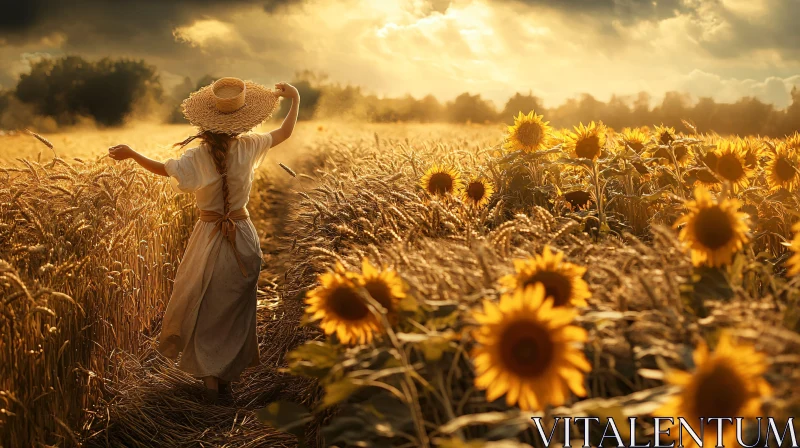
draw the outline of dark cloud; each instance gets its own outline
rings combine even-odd
[[[617,28],[612,25],[612,21],[628,26],[644,21],[660,21],[681,15],[694,18],[702,31],[707,31],[708,19],[712,17],[727,28],[726,33],[708,38],[696,36],[700,46],[709,52],[712,56],[720,58],[734,58],[743,56],[754,50],[776,50],[787,60],[800,60],[800,0],[757,0],[764,4],[764,14],[755,17],[751,14],[729,10],[721,0],[702,0],[698,1],[668,0],[506,0],[538,8],[544,8],[572,16],[576,27],[585,26],[598,33],[599,39],[619,37]]]
[[[176,27],[189,25],[197,19],[212,18],[225,21],[238,11],[250,9],[254,12],[280,13],[282,9],[299,3],[303,0],[0,0],[0,55],[9,57],[19,65],[24,53],[41,52],[55,56],[75,54],[94,59],[106,56],[143,59],[172,74],[188,75],[194,78],[207,74],[234,71],[247,49],[238,47],[210,55],[202,49],[176,40],[172,33]],[[9,86],[15,83],[14,72],[6,69],[6,61],[2,61],[0,71],[0,85]],[[286,71],[272,59],[272,70],[282,73]],[[62,36],[55,40],[46,40],[56,34]],[[51,46],[50,42],[57,42],[56,46]],[[246,78],[248,73],[240,73]]]
[[[277,12],[282,8],[295,4],[301,3],[304,0],[266,0],[262,2],[263,4],[263,8],[266,12],[271,13]]]
[[[565,0],[558,1],[546,0],[513,0],[527,5],[546,8],[561,11],[580,16],[590,16],[600,21],[612,19],[619,20],[625,23],[646,20],[662,20],[674,16],[679,13],[685,12],[691,9],[681,0]]]
[[[65,33],[70,41],[86,42],[95,39],[127,39],[145,34],[155,34],[159,37],[169,36],[173,27],[198,17],[212,16],[221,11],[244,7],[261,7],[268,12],[273,12],[284,6],[296,3],[300,0],[71,0],[0,0],[0,36],[13,44],[57,32]],[[96,41],[100,45],[106,42]]]
[[[706,41],[702,42],[703,47],[716,57],[725,58],[733,58],[740,57],[754,50],[777,50],[787,59],[800,60],[800,27],[797,22],[800,18],[800,0],[765,0],[766,4],[762,14],[758,14],[755,18],[751,15],[729,10],[722,4],[714,2],[716,7],[712,10],[729,28],[729,32],[724,39]],[[697,19],[702,18],[701,13],[697,13]]]

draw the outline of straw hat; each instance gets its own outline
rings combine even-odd
[[[270,118],[277,107],[279,98],[274,91],[251,81],[243,81],[237,78],[225,77],[191,94],[181,105],[185,117],[193,125],[198,127],[202,130],[231,134],[240,134],[248,131]]]

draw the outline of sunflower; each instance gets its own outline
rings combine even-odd
[[[685,225],[680,231],[679,238],[691,251],[692,262],[696,267],[705,264],[713,267],[717,267],[730,262],[734,253],[741,249],[745,243],[749,241],[748,232],[748,226],[746,222],[747,214],[738,211],[740,203],[735,199],[727,199],[720,202],[715,201],[709,192],[704,187],[698,186],[694,191],[695,199],[686,202],[688,213],[677,220],[675,226]]]
[[[461,190],[462,184],[460,173],[455,169],[449,166],[443,165],[434,165],[425,172],[420,181],[420,186],[430,194],[435,195],[456,194]]]
[[[722,333],[714,353],[709,353],[708,347],[703,341],[693,353],[696,369],[694,373],[679,371],[670,372],[667,377],[668,382],[681,388],[681,392],[660,408],[653,415],[673,417],[675,422],[672,437],[677,438],[680,430],[677,417],[682,417],[696,429],[701,419],[717,417],[760,417],[762,397],[772,394],[768,383],[762,377],[767,368],[765,356],[748,345],[732,343],[727,333]],[[703,446],[715,446],[717,439],[717,424],[704,424]],[[730,445],[734,445],[735,426],[730,424],[723,431],[723,441],[728,440]],[[696,446],[694,439],[689,435],[684,433],[683,439],[688,447]]]
[[[791,241],[791,245],[790,249],[793,253],[793,254],[788,261],[789,270],[788,271],[788,275],[796,275],[800,274],[800,223],[796,223],[793,227],[793,230],[795,233],[793,240]]]
[[[527,152],[535,152],[546,148],[550,140],[551,134],[551,129],[549,122],[543,121],[543,115],[535,115],[534,111],[530,111],[527,115],[523,115],[520,111],[518,116],[514,118],[514,126],[508,126],[508,135],[504,147],[510,151],[520,150]]]
[[[356,284],[364,287],[372,298],[379,303],[382,307],[386,309],[390,321],[395,319],[399,302],[406,297],[407,286],[397,273],[396,271],[389,269],[383,269],[379,270],[372,265],[366,257],[362,260],[362,275],[349,274]]]
[[[486,299],[483,304],[483,310],[474,312],[473,316],[480,325],[473,333],[477,344],[471,355],[475,368],[475,387],[486,391],[487,400],[493,401],[505,394],[507,406],[518,405],[520,409],[529,411],[540,410],[549,405],[558,406],[565,403],[570,391],[579,396],[585,396],[586,392],[583,380],[583,373],[592,370],[582,351],[573,344],[584,342],[587,337],[586,330],[570,324],[576,315],[574,310],[561,307],[553,307],[552,300],[546,299],[543,285],[537,284],[502,295],[498,305]]]
[[[745,139],[737,138],[737,141],[742,145],[745,164],[749,169],[756,169],[764,153],[764,145],[760,140],[749,138]]]
[[[545,246],[541,255],[536,255],[525,260],[515,260],[514,264],[516,273],[503,276],[498,282],[503,286],[509,289],[523,289],[532,284],[541,283],[545,289],[546,297],[552,297],[554,307],[587,306],[587,300],[591,295],[587,284],[582,278],[587,268],[563,261],[563,252],[553,253],[549,246]]]
[[[665,126],[662,124],[655,127],[654,135],[657,142],[661,145],[669,146],[676,137],[676,133],[674,128]]]
[[[659,163],[663,165],[670,165],[673,163],[672,158],[669,152],[670,148],[669,146],[659,145],[648,151],[647,156],[653,158],[658,159]],[[671,147],[671,148],[679,165],[684,166],[688,165],[692,157],[692,150],[687,145],[680,144]]]
[[[722,179],[731,183],[734,192],[747,187],[754,172],[753,168],[748,166],[745,159],[745,150],[741,142],[737,141],[724,140],[718,143],[715,153],[716,157],[716,162],[715,171]]]
[[[716,151],[716,148],[707,151],[704,155],[699,153],[700,152],[695,153],[695,157],[697,164],[701,166],[704,164],[708,166],[712,171],[716,172],[717,168],[717,164],[719,159],[719,155]]]
[[[474,178],[467,183],[465,188],[462,191],[462,199],[467,203],[479,208],[485,206],[488,202],[495,190],[494,184],[486,178]]]
[[[787,148],[791,150],[800,150],[800,134],[796,130],[792,136],[787,136],[785,142]]]
[[[647,133],[641,128],[624,128],[619,136],[619,144],[624,148],[629,147],[638,154],[642,153],[649,137]]]
[[[785,143],[780,143],[776,148],[775,152],[769,152],[768,159],[766,164],[767,180],[771,190],[776,190],[783,188],[789,191],[794,191],[800,184],[800,174],[798,171],[800,164],[796,151],[791,150]]]
[[[692,170],[692,174],[693,173],[697,183],[706,187],[713,190],[718,190],[721,183],[711,170],[707,168],[703,167]]]
[[[595,159],[599,157],[606,143],[607,137],[607,130],[605,124],[592,122],[587,127],[581,123],[574,127],[574,132],[568,132],[565,137],[564,144],[564,148],[569,151],[573,158],[580,158]]]
[[[370,311],[360,293],[361,276],[355,273],[347,272],[338,262],[334,271],[322,274],[318,278],[319,286],[307,292],[305,302],[307,306],[305,312],[310,315],[312,321],[320,320],[320,327],[326,335],[336,335],[343,344],[368,343],[373,339],[373,335],[381,331],[379,322],[375,315]]]
[[[563,144],[568,136],[571,132],[568,128],[561,128],[556,130],[552,131],[552,138],[553,142],[559,144]]]

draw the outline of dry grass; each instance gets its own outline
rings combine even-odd
[[[3,446],[24,446],[35,442],[52,445],[69,444],[81,436],[82,429],[79,425],[105,387],[103,379],[113,375],[111,362],[118,351],[136,351],[140,342],[139,333],[152,329],[165,305],[165,300],[194,216],[193,204],[187,200],[166,194],[165,184],[128,166],[68,163],[60,158],[45,165],[27,161],[24,168],[4,168],[0,174],[0,259],[3,263],[0,285],[2,300],[2,338],[0,342],[0,389],[3,395]]]

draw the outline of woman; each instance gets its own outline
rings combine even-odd
[[[163,163],[147,158],[124,144],[109,148],[109,156],[115,160],[133,159],[144,168],[158,175],[171,177],[171,185],[177,192],[194,193],[200,212],[200,219],[195,226],[182,261],[176,273],[172,295],[164,316],[158,350],[173,361],[181,354],[178,367],[204,381],[208,400],[217,401],[221,388],[227,394],[229,382],[238,380],[244,368],[258,364],[259,358],[256,330],[257,283],[262,257],[258,236],[246,209],[254,173],[268,151],[290,137],[296,123],[299,106],[298,90],[287,83],[276,83],[274,91],[255,83],[234,78],[222,78],[192,94],[182,105],[185,118],[199,129],[198,133],[175,145],[183,147],[195,139],[201,139],[201,145],[187,150],[179,159],[170,159]],[[292,104],[280,128],[264,134],[254,133],[244,134],[271,117],[281,97],[292,99]]]

